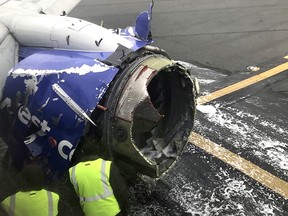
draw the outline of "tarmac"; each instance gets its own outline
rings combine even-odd
[[[288,112],[287,108],[288,98],[288,56],[288,18],[287,14],[288,2],[284,0],[215,0],[155,0],[153,9],[152,32],[154,45],[166,50],[172,59],[180,60],[189,64],[200,83],[200,91],[194,128],[184,153],[172,169],[158,181],[156,190],[149,194],[141,183],[137,182],[129,188],[131,204],[131,215],[157,216],[208,215],[246,215],[272,215],[283,216],[288,215]],[[69,15],[90,21],[98,24],[102,23],[107,28],[123,28],[134,25],[137,14],[146,9],[151,1],[143,0],[83,0]],[[2,188],[6,186],[3,173],[0,178]],[[1,159],[6,146],[0,145]]]

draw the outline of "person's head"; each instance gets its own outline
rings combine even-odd
[[[82,137],[82,138],[78,144],[76,149],[74,153],[70,162],[70,166],[73,166],[80,162],[87,159],[88,156],[88,158],[93,157],[97,155],[99,156],[99,145],[101,145],[99,139],[98,139],[93,136],[85,136],[87,137]]]
[[[18,181],[19,189],[23,191],[35,190],[39,190],[44,188],[43,187],[45,186],[45,177],[42,168],[40,167],[42,166],[29,164],[29,165],[24,166],[22,170],[19,174]]]
[[[88,156],[95,155],[99,154],[99,150],[98,148],[100,141],[94,137],[90,136],[89,137],[85,137],[82,142],[81,145],[81,147],[85,156]]]

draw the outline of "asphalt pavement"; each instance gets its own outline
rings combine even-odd
[[[200,97],[215,95],[216,91],[220,90],[225,93],[219,97],[199,103],[197,115],[193,132],[205,140],[203,145],[198,145],[193,135],[179,162],[158,183],[157,189],[150,195],[141,190],[141,184],[136,184],[130,188],[133,215],[288,215],[288,187],[288,124],[287,120],[288,84],[287,61],[284,57],[288,55],[288,19],[287,12],[288,2],[284,0],[217,0],[180,0],[176,1],[162,0],[154,0],[152,31],[154,45],[166,50],[171,58],[190,63],[195,75],[199,79],[201,90]],[[134,24],[137,14],[147,8],[149,1],[122,0],[100,1],[84,0],[69,14],[96,23],[103,23],[106,28],[123,28]],[[217,149],[225,149],[217,152],[209,152],[212,147],[202,147],[212,144]],[[242,87],[238,90],[231,90],[232,83]],[[243,89],[243,84],[251,80],[255,80]]]

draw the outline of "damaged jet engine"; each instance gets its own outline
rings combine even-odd
[[[105,149],[99,151],[112,156],[120,167],[130,167],[134,173],[140,173],[157,178],[173,164],[182,151],[193,126],[195,111],[195,97],[197,93],[195,82],[191,77],[190,71],[180,64],[169,59],[165,53],[158,49],[147,46],[138,52],[132,54],[133,57],[128,58],[130,62],[124,61],[122,73],[119,73],[119,77],[113,82],[101,103],[106,109],[96,109],[93,115],[93,119],[98,127],[95,127],[104,143],[100,143]]]

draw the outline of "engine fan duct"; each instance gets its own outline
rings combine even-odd
[[[138,58],[125,67],[117,81],[110,87],[107,99],[104,105],[109,108],[104,115],[102,137],[108,156],[114,160],[123,172],[130,176],[139,173],[147,175],[154,178],[158,177],[170,168],[181,154],[187,142],[188,138],[193,126],[195,111],[195,100],[197,93],[194,81],[190,76],[190,71],[182,65],[173,61],[161,54],[149,53]]]

